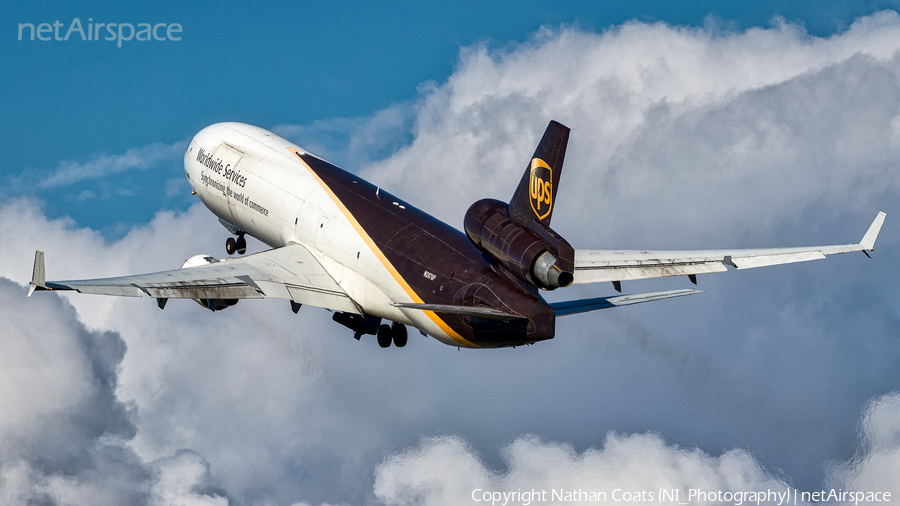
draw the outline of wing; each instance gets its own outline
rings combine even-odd
[[[576,250],[574,283],[589,283],[605,281],[619,282],[619,281],[683,275],[695,276],[699,274],[728,271],[727,266],[742,269],[821,259],[828,255],[856,251],[871,251],[886,216],[885,212],[879,212],[859,244],[789,248],[679,251],[603,250]]]
[[[286,246],[238,258],[228,259],[203,265],[154,273],[111,278],[67,281],[45,281],[43,252],[36,251],[33,275],[29,296],[36,290],[72,290],[82,293],[118,296],[138,297],[145,295],[159,299],[246,299],[272,297],[287,299],[297,303],[361,314],[361,309],[334,280],[311,253],[302,245],[290,244]]]

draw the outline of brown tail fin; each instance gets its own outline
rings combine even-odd
[[[510,216],[517,222],[527,227],[532,221],[537,221],[549,228],[556,197],[570,129],[555,121],[550,122],[509,204]]]

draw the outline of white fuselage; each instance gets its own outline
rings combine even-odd
[[[413,326],[448,344],[460,345],[422,311],[401,309],[391,306],[390,302],[414,302],[410,296],[363,238],[328,192],[290,149],[306,152],[287,140],[263,129],[240,123],[218,123],[205,128],[195,135],[185,154],[184,163],[186,176],[200,200],[221,220],[274,248],[296,243],[305,246],[339,285],[367,314]]]

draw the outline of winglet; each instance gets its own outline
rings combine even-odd
[[[883,212],[879,212],[860,242],[860,244],[864,249],[870,251],[874,250],[874,244],[882,226],[887,213]]]
[[[37,288],[46,288],[45,281],[45,274],[44,251],[36,250],[35,255],[32,280],[29,288],[28,297],[30,297]]]

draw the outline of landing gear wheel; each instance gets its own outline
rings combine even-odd
[[[233,255],[237,250],[237,243],[234,238],[230,237],[226,240],[226,243],[225,248],[228,255]]]
[[[401,348],[405,346],[408,342],[408,338],[407,329],[405,325],[394,322],[392,326],[393,342],[396,347]]]
[[[386,348],[390,346],[392,341],[392,336],[391,327],[387,325],[380,325],[377,330],[377,334],[376,335],[378,344],[382,348]]]
[[[239,255],[243,255],[246,251],[247,244],[243,234],[241,234],[236,241],[236,250]]]

